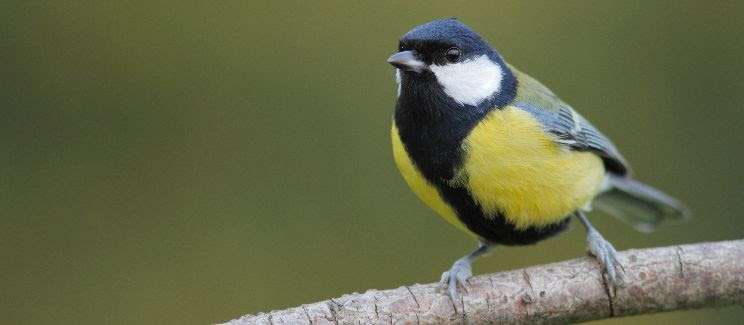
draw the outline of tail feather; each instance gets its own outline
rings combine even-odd
[[[619,177],[609,176],[609,189],[598,196],[593,202],[595,207],[628,223],[641,232],[652,232],[660,222],[666,219],[683,220],[689,219],[690,215],[689,209],[676,199],[650,186],[626,177]]]

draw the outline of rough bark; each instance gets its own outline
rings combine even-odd
[[[459,301],[452,301],[437,284],[418,284],[387,290],[370,290],[288,309],[243,316],[227,324],[447,324],[484,323],[512,324],[527,323],[569,323],[657,312],[744,304],[744,240],[623,251],[620,255],[626,284],[612,295],[595,261],[589,257],[510,271],[476,276],[471,279],[469,288]]]

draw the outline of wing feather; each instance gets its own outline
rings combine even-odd
[[[538,81],[527,75],[511,67],[518,80],[518,92],[513,105],[530,113],[544,126],[546,130],[555,136],[557,142],[573,150],[593,152],[602,158],[608,171],[619,176],[630,174],[630,167],[612,142],[588,121],[579,114]]]

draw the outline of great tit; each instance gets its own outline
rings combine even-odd
[[[394,159],[404,179],[418,197],[447,221],[476,237],[480,243],[474,251],[459,259],[442,276],[441,282],[454,300],[459,285],[465,287],[467,278],[472,277],[471,262],[497,245],[529,245],[555,235],[567,228],[571,216],[576,217],[586,230],[588,250],[598,261],[609,282],[615,287],[623,286],[622,266],[615,249],[592,225],[584,214],[593,206],[627,221],[642,231],[649,231],[663,219],[688,217],[688,210],[677,200],[632,178],[629,165],[612,142],[596,128],[541,83],[506,63],[496,50],[475,32],[455,18],[437,20],[415,27],[400,38],[398,50],[386,61],[396,68],[397,99],[391,131]]]

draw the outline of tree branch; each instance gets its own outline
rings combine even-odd
[[[228,324],[331,324],[402,323],[406,324],[523,323],[570,323],[615,317],[678,310],[731,305],[744,305],[744,240],[623,251],[620,256],[625,272],[625,286],[612,295],[594,260],[588,257],[518,270],[476,276],[469,280],[470,285],[460,301],[452,301],[437,284],[419,284],[388,290],[370,290],[293,308],[246,316],[228,322]]]

